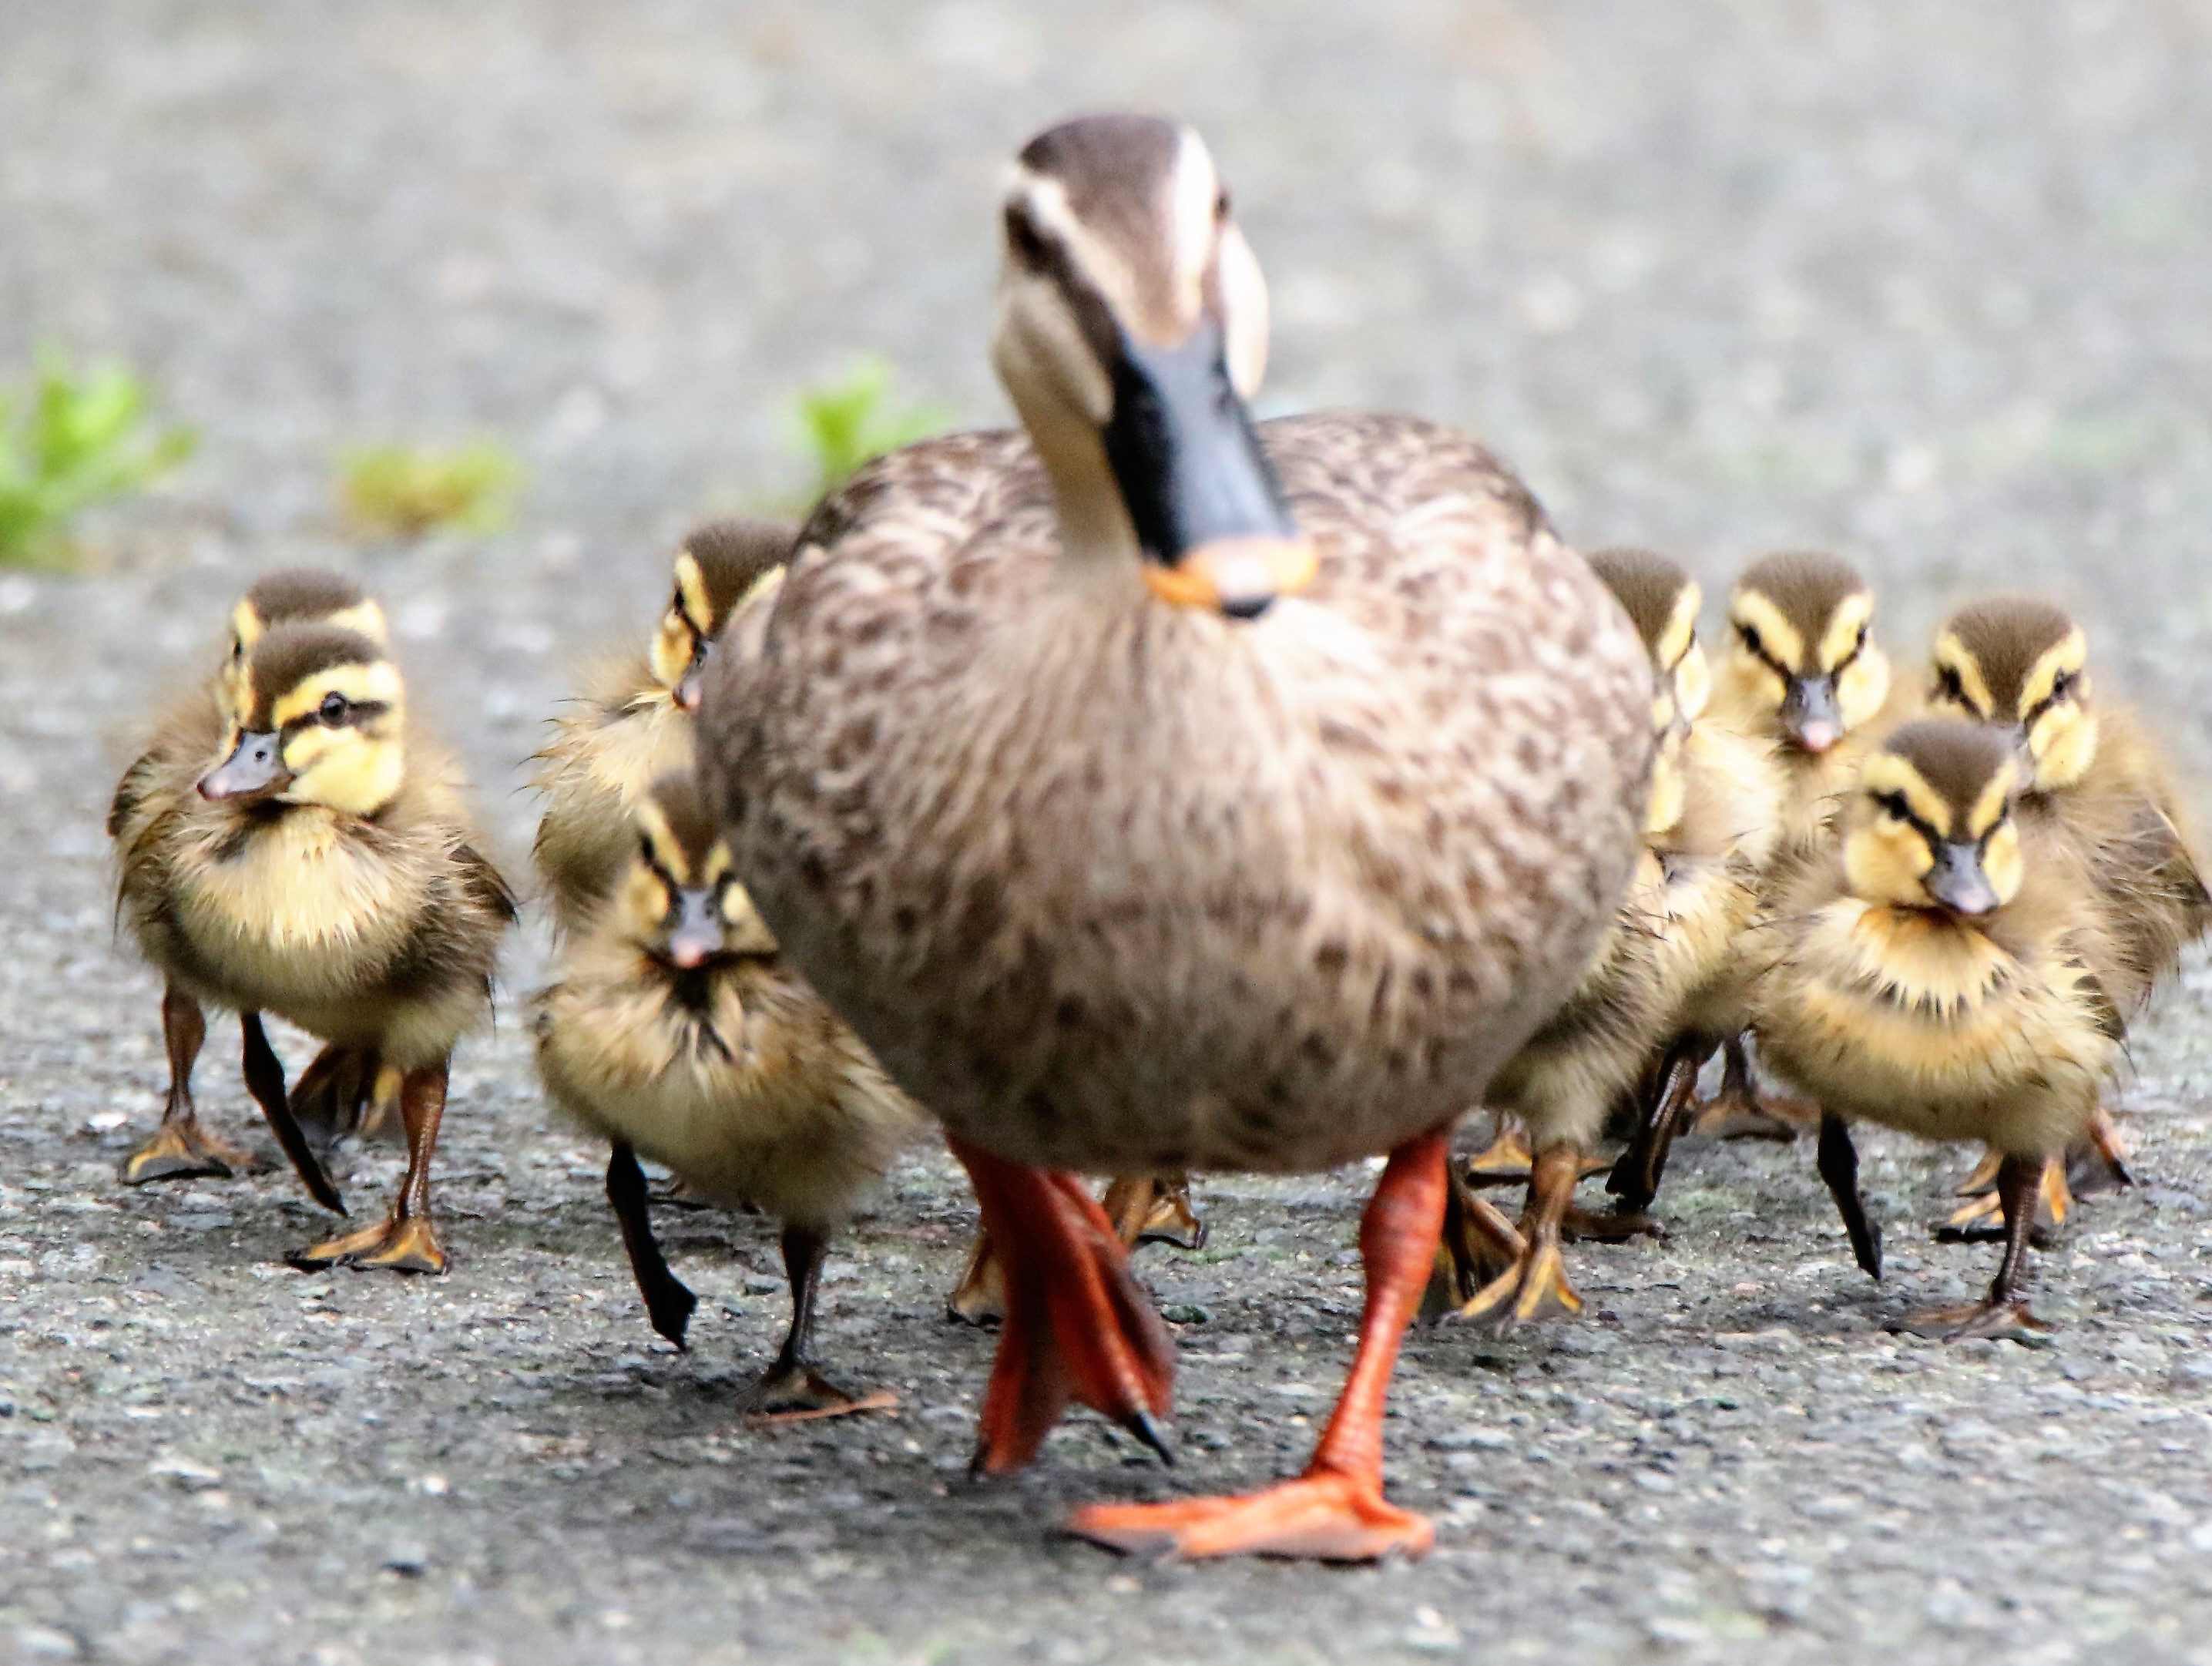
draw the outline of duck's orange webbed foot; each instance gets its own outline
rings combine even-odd
[[[1005,1281],[1006,1312],[994,1367],[983,1406],[974,1468],[981,1474],[1006,1474],[1026,1464],[1071,1400],[1092,1407],[1166,1458],[1171,1455],[1161,1421],[1171,1406],[1173,1359],[1169,1333],[1128,1270],[1126,1252],[1103,1213],[1075,1176],[1012,1163],[954,1138],[951,1147],[969,1174]]]
[[[1431,1547],[1434,1529],[1425,1519],[1390,1505],[1382,1498],[1382,1437],[1383,1402],[1406,1325],[1413,1318],[1431,1272],[1445,1209],[1448,1134],[1438,1129],[1397,1147],[1362,1219],[1360,1240],[1369,1287],[1358,1348],[1335,1412],[1304,1475],[1254,1493],[1152,1505],[1086,1506],[1071,1518],[1072,1531],[1125,1553],[1189,1557],[1255,1554],[1337,1560],[1370,1560],[1396,1554],[1416,1558]]]
[[[435,1275],[446,1272],[448,1262],[428,1219],[396,1214],[377,1226],[330,1239],[287,1256],[289,1264],[304,1271],[342,1266]]]
[[[1394,1555],[1419,1559],[1434,1544],[1434,1526],[1426,1518],[1387,1503],[1376,1481],[1324,1471],[1305,1475],[1255,1493],[1150,1505],[1101,1505],[1081,1507],[1070,1520],[1071,1530],[1085,1538],[1129,1554],[1185,1558],[1249,1554],[1340,1561],[1371,1561]]]
[[[124,1184],[136,1186],[167,1180],[200,1177],[228,1177],[252,1165],[247,1154],[220,1139],[191,1116],[163,1120],[152,1138],[126,1158],[119,1167],[119,1177]]]

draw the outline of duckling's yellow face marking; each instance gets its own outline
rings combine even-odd
[[[2017,829],[2011,815],[2012,800],[2020,785],[2020,768],[2008,759],[1999,765],[1962,809],[1933,787],[1909,759],[1885,751],[1869,758],[1861,775],[1862,809],[1853,818],[1844,845],[1845,874],[1852,893],[1869,902],[1893,907],[1944,909],[1969,917],[1987,913],[2014,898],[2025,877]]]
[[[231,641],[218,684],[219,708],[226,724],[236,722],[246,709],[246,666],[251,652],[268,629],[270,621],[264,617],[250,595],[235,603],[231,617]],[[387,644],[387,626],[381,607],[373,599],[364,599],[356,605],[317,616],[314,621],[352,631],[380,647]]]
[[[2060,790],[2080,781],[2094,760],[2099,739],[2098,719],[2089,702],[2092,690],[2086,664],[2087,648],[2085,634],[2077,627],[2037,660],[2022,685],[2018,716],[2034,767],[2034,787],[2042,791]]]
[[[1702,714],[1710,692],[1710,675],[1705,659],[1695,635],[1697,617],[1702,604],[1702,589],[1693,581],[1687,581],[1677,595],[1669,618],[1655,643],[1652,654],[1656,669],[1671,690],[1679,721],[1686,726]]]
[[[721,957],[772,954],[776,945],[736,877],[727,842],[717,838],[700,857],[687,850],[662,808],[649,797],[638,804],[635,817],[641,848],[615,898],[626,935],[647,952],[679,970],[690,970]]]
[[[274,796],[285,803],[318,806],[360,816],[375,815],[397,796],[404,778],[404,692],[398,670],[388,662],[334,666],[309,677],[272,702],[270,709],[280,741],[280,758],[290,782]]]
[[[1874,597],[1863,589],[1844,594],[1821,619],[1803,629],[1771,600],[1755,589],[1739,588],[1730,600],[1730,623],[1735,636],[1729,674],[1754,695],[1756,706],[1771,713],[1784,740],[1804,751],[1822,753],[1878,714],[1888,696],[1891,673],[1887,660],[1870,637]]]
[[[707,585],[696,559],[687,551],[678,554],[674,566],[674,587],[672,599],[659,624],[650,654],[652,672],[661,687],[673,693],[701,660],[716,625]]]

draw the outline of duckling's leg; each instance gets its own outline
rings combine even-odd
[[[992,1377],[983,1404],[974,1468],[984,1474],[1006,1474],[1025,1465],[1071,1399],[1091,1406],[1166,1458],[1170,1451],[1159,1421],[1170,1409],[1173,1353],[1166,1329],[1129,1271],[1126,1250],[1078,1177],[1006,1161],[955,1137],[950,1147],[969,1172],[1006,1284],[1006,1313]]]
[[[251,1163],[246,1154],[221,1140],[198,1120],[190,1080],[205,1037],[205,1019],[198,1001],[172,985],[165,989],[161,1009],[170,1081],[162,1117],[155,1134],[122,1163],[118,1174],[123,1183],[135,1186],[161,1180],[202,1176],[228,1177]]]
[[[341,1215],[346,1213],[340,1194],[321,1166],[305,1134],[290,1113],[283,1064],[269,1042],[258,1012],[241,1012],[242,1070],[247,1087],[306,1189],[319,1204]]]
[[[1077,1511],[1069,1523],[1076,1534],[1127,1553],[1187,1557],[1254,1554],[1352,1561],[1424,1555],[1433,1544],[1434,1526],[1425,1518],[1389,1505],[1382,1495],[1382,1426],[1385,1399],[1406,1326],[1413,1318],[1432,1267],[1448,1195],[1449,1128],[1426,1134],[1396,1147],[1363,1217],[1359,1235],[1368,1291],[1358,1350],[1337,1408],[1303,1475],[1255,1493],[1150,1505],[1091,1505]]]
[[[325,1045],[293,1085],[287,1101],[292,1116],[315,1149],[325,1152],[360,1124],[364,1106],[374,1090],[379,1067],[376,1051],[334,1043]]]
[[[1526,1140],[1518,1122],[1502,1112],[1493,1114],[1493,1137],[1489,1146],[1467,1161],[1464,1174],[1469,1183],[1479,1186],[1506,1185],[1525,1181],[1529,1175],[1532,1159]]]
[[[1882,1278],[1881,1230],[1878,1224],[1868,1217],[1858,1181],[1858,1159],[1847,1122],[1832,1113],[1823,1113],[1818,1142],[1818,1169],[1839,1210],[1857,1265],[1877,1282]]]
[[[1626,1214],[1640,1218],[1656,1199],[1675,1136],[1686,1116],[1694,1097],[1698,1077],[1714,1049],[1710,1043],[1692,1039],[1680,1040],[1662,1057],[1654,1079],[1644,1088],[1637,1131],[1612,1170],[1605,1189],[1617,1199],[1616,1208]]]
[[[1582,1152],[1573,1144],[1560,1144],[1538,1152],[1534,1160],[1528,1202],[1519,1227],[1526,1244],[1513,1265],[1474,1295],[1459,1310],[1460,1318],[1486,1319],[1500,1329],[1547,1316],[1578,1315],[1583,1304],[1566,1277],[1561,1248],[1562,1225],[1583,1171]]]
[[[429,1207],[429,1171],[447,1093],[449,1061],[443,1060],[407,1073],[401,1083],[401,1109],[410,1158],[390,1214],[381,1225],[319,1243],[287,1257],[293,1266],[305,1269],[343,1265],[424,1274],[442,1274],[448,1262],[437,1241]]]
[[[1455,1164],[1448,1164],[1447,1199],[1442,1232],[1419,1316],[1425,1322],[1457,1311],[1474,1294],[1515,1264],[1526,1251],[1526,1242],[1510,1219],[1476,1192],[1466,1174]]]
[[[658,1244],[649,1218],[647,1188],[631,1146],[618,1140],[611,1144],[606,1177],[606,1195],[615,1213],[630,1265],[653,1330],[681,1348],[685,1347],[688,1322],[697,1304],[695,1294],[672,1273]]]
[[[781,1250],[793,1301],[791,1322],[778,1356],[745,1397],[746,1408],[774,1420],[793,1420],[892,1408],[898,1403],[896,1395],[884,1390],[858,1398],[823,1377],[811,1363],[812,1339],[820,1268],[826,1247],[826,1234],[812,1227],[787,1222],[781,1235]]]
[[[1975,1172],[1988,1170],[1993,1177],[1986,1189],[1960,1206],[1934,1230],[1936,1240],[1948,1243],[2000,1242],[2008,1237],[2009,1228],[2002,1215],[2002,1155],[1990,1150]],[[2029,1232],[2033,1245],[2046,1249],[2071,1210],[2073,1201],[2064,1162],[2055,1162],[2046,1166],[2039,1186]],[[1961,1185],[1962,1192],[1975,1177]]]
[[[2135,1183],[2125,1143],[2109,1110],[2101,1104],[2095,1110],[2088,1134],[2069,1148],[2063,1172],[2073,1195],[2077,1197],[2112,1189],[2131,1187]]]
[[[1793,1140],[1802,1128],[1817,1120],[1816,1110],[1796,1101],[1759,1093],[1753,1077],[1744,1039],[1740,1034],[1724,1043],[1724,1073],[1721,1089],[1700,1110],[1694,1132],[1715,1138]]]
[[[1188,1173],[1167,1177],[1120,1177],[1109,1183],[1100,1203],[1126,1250],[1149,1242],[1164,1242],[1193,1252],[1204,1248],[1208,1230],[1190,1203]],[[969,1324],[986,1326],[1000,1322],[1006,1309],[1003,1275],[988,1230],[978,1229],[961,1280],[947,1299],[947,1316]]]
[[[2051,1326],[2034,1316],[2020,1292],[2039,1195],[2045,1189],[2045,1170],[2055,1165],[2046,1158],[2007,1154],[2001,1162],[1997,1189],[2006,1227],[2005,1249],[1996,1279],[1981,1303],[1922,1310],[1893,1323],[1889,1329],[1948,1341],[1978,1338],[2032,1341],[2048,1335]]]

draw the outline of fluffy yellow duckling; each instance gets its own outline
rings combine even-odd
[[[1781,814],[1769,857],[1769,883],[1781,881],[1802,861],[1817,859],[1830,837],[1831,824],[1869,750],[1911,710],[1911,696],[1893,682],[1889,662],[1872,635],[1875,594],[1855,569],[1834,556],[1817,552],[1790,552],[1765,556],[1743,570],[1729,598],[1729,624],[1734,641],[1715,681],[1714,709],[1722,721],[1744,734],[1774,743]],[[1802,1108],[1773,1105],[1757,1094],[1741,1037],[1733,1035],[1724,1044],[1725,1069],[1722,1089],[1703,1110],[1698,1127],[1719,1135],[1794,1138]]]
[[[533,854],[561,928],[574,929],[618,880],[635,844],[629,812],[654,779],[666,772],[690,768],[700,677],[716,638],[738,602],[787,556],[798,532],[793,523],[773,520],[732,519],[706,522],[685,535],[674,562],[673,593],[645,658],[617,661],[598,678],[592,690],[558,720],[555,739],[537,754],[534,783],[546,800]]]
[[[2189,819],[2172,771],[2138,718],[2124,703],[2092,695],[2086,633],[2065,610],[2041,599],[1993,598],[1958,609],[1939,627],[1932,654],[1929,708],[1999,727],[2022,748],[2032,772],[2018,812],[2030,838],[2054,841],[2062,854],[2081,866],[2106,907],[2114,959],[2100,978],[2125,1016],[2140,1014],[2158,985],[2177,971],[2183,949],[2212,926],[2212,903],[2185,829]],[[2089,1141],[2070,1156],[2069,1173],[2093,1184],[2130,1179],[2118,1132],[2101,1107]],[[1961,1189],[1978,1195],[1948,1225],[1951,1231],[1978,1236],[1994,1209],[1994,1155]],[[2051,1213],[2063,1220],[2069,1195],[2063,1177],[2054,1168]]]
[[[1868,758],[1844,818],[1839,856],[1808,867],[1779,899],[1773,920],[1775,960],[1754,994],[1754,1018],[1765,1059],[1821,1106],[1820,1170],[1838,1201],[1860,1265],[1879,1278],[1881,1240],[1859,1198],[1849,1122],[1863,1118],[1937,1141],[1979,1140],[2002,1153],[1997,1189],[2007,1233],[2001,1269],[1982,1303],[1912,1316],[1903,1328],[1942,1337],[2030,1335],[2044,1329],[2019,1294],[2037,1195],[2047,1166],[2087,1131],[2118,1049],[2120,1018],[2094,969],[2108,962],[2098,900],[2071,868],[2023,837],[2017,799],[2030,778],[2011,739],[1989,727],[1938,718],[1906,724]]]
[[[270,627],[289,623],[321,623],[351,629],[381,645],[386,638],[381,608],[350,577],[321,569],[285,568],[260,575],[232,609],[230,641],[220,668],[168,713],[118,782],[106,824],[126,874],[138,860],[147,836],[194,800],[198,778],[220,757],[239,712],[247,654]],[[198,1176],[228,1177],[248,1159],[199,1122],[190,1088],[192,1067],[205,1037],[205,1017],[198,1000],[173,983],[165,990],[161,1011],[171,1077],[162,1119],[155,1134],[121,1164],[120,1178],[128,1185]],[[325,1049],[296,1085],[287,1110],[311,1136],[331,1137],[356,1116],[378,1073],[374,1056],[336,1047]],[[279,1137],[291,1151],[299,1137],[279,1126]],[[328,1187],[317,1172],[309,1189]]]
[[[428,1177],[453,1043],[487,1011],[492,966],[514,906],[495,870],[478,852],[451,771],[406,729],[403,680],[380,646],[357,632],[322,623],[273,626],[250,648],[236,685],[236,715],[220,757],[190,794],[140,828],[125,859],[120,906],[145,952],[183,995],[240,1012],[248,1085],[281,1134],[285,1124],[283,1074],[258,1016],[271,1010],[329,1042],[376,1057],[398,1072],[409,1165],[391,1215],[381,1225],[316,1245],[292,1257],[296,1265],[357,1264],[428,1273],[446,1267],[429,1213]]]
[[[669,1271],[652,1236],[635,1152],[668,1166],[696,1195],[726,1204],[746,1201],[779,1217],[793,1310],[782,1347],[750,1398],[762,1412],[821,1414],[884,1403],[858,1400],[822,1377],[810,1359],[818,1272],[828,1238],[926,1124],[925,1115],[888,1079],[863,1046],[783,960],[734,873],[728,850],[689,772],[658,780],[633,807],[637,845],[614,896],[570,936],[556,982],[538,999],[538,1065],[555,1102],[611,1146],[607,1188],[654,1329],[681,1346],[695,1298]]]

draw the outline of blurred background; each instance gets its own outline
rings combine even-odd
[[[97,1283],[172,1274],[145,1371],[180,1370],[177,1335],[220,1336],[195,1353],[207,1404],[229,1405],[240,1371],[293,1371],[289,1315],[311,1286],[264,1264],[305,1218],[277,1183],[112,1199],[125,1113],[152,1116],[160,1053],[150,977],[109,936],[108,794],[156,705],[210,663],[229,606],[256,569],[314,561],[356,569],[386,600],[418,704],[465,756],[519,873],[536,806],[520,780],[545,718],[591,658],[641,643],[665,596],[674,535],[708,512],[799,509],[825,461],[823,425],[998,424],[1007,418],[985,359],[997,179],[1034,129],[1104,106],[1171,112],[1205,131],[1273,289],[1276,347],[1263,410],[1381,405],[1462,424],[1523,472],[1563,531],[1584,546],[1638,541],[1686,560],[1712,599],[1747,556],[1822,546],[1864,563],[1881,591],[1877,631],[1905,667],[1937,612],[1975,587],[2053,588],[2083,610],[2102,690],[2124,689],[2201,764],[2212,708],[2212,4],[2206,0],[0,0],[0,1266],[70,1348],[100,1346]],[[162,1626],[279,1636],[320,1602],[331,1637],[318,1663],[381,1657],[356,1622],[424,1559],[384,1560],[388,1530],[432,1548],[418,1658],[466,1632],[489,1651],[629,1602],[605,1560],[617,1541],[650,1625],[720,1623],[683,1594],[744,1559],[654,1537],[698,1471],[632,1466],[592,1498],[546,1481],[532,1446],[474,1493],[459,1443],[540,1416],[564,1441],[656,1383],[639,1347],[589,1152],[564,1153],[529,1076],[523,1026],[506,1020],[457,1070],[445,1180],[467,1265],[432,1292],[339,1280],[313,1287],[369,1316],[344,1335],[362,1365],[416,1362],[343,1380],[313,1483],[228,1483],[283,1533],[258,1540],[183,1493],[160,1531],[255,1592],[193,1621],[145,1563],[94,1558],[10,1585],[51,1640],[78,1625],[118,1658],[181,1659]],[[1973,1493],[1911,1515],[1890,1561],[1850,1554],[1830,1509],[1799,1606],[1827,1635],[2173,1637],[2171,1567],[2137,1577],[2115,1549],[2125,1510],[2088,1523],[2082,1476],[2203,1475],[2203,1444],[1984,1466],[2045,1479],[2036,1558],[1963,1547]],[[1583,1660],[1704,1636],[1695,1605],[1750,1601],[1686,1547],[1795,1532],[1793,1499],[1818,1504],[1887,1446],[1786,1450],[1766,1523],[1653,1485],[1589,1552],[1518,1565],[1521,1584],[1462,1546],[1389,1588],[1394,1614],[1364,1658],[1431,1648],[1456,1615],[1535,1652],[1561,1624],[1589,1625]],[[877,1624],[914,1637],[979,1600],[966,1544],[1014,1543],[1022,1627],[1076,1625],[1102,1657],[1127,1645],[1098,1565],[1034,1551],[1049,1506],[956,1493],[967,1414],[954,1402],[866,1436],[928,1548],[873,1544],[884,1505],[740,1465],[703,1487],[728,1520],[798,1507],[812,1541],[884,1551]],[[878,1241],[880,1304],[837,1292],[840,1325],[978,1383],[985,1342],[929,1323],[965,1206],[942,1178],[915,1182],[894,1226],[936,1208],[943,1243],[918,1268]],[[1376,1587],[1252,1569],[1177,1585],[1203,1654],[1213,1627],[1270,1614],[1295,1658],[1356,1639]],[[2204,973],[2139,1040],[2128,1106],[2202,1134]],[[122,1541],[167,1425],[97,1421],[69,1472]],[[520,1629],[441,1581],[497,1574],[519,1497],[546,1544]],[[1256,1183],[1224,1210],[1222,1242],[1281,1205],[1334,1233],[1350,1193]],[[1802,1164],[1773,1158],[1760,1225],[1831,1232]],[[1799,1322],[1823,1261],[1771,1313],[1757,1281],[1698,1322],[1744,1333]],[[2163,1382],[2166,1346],[2146,1316],[2081,1379]],[[55,483],[20,477],[41,356],[50,429],[77,436]],[[1801,1423],[1823,1385],[1759,1366],[1736,1391]],[[295,1402],[238,1418],[239,1450],[289,1463]],[[1455,1337],[1419,1389],[1505,1393],[1509,1368],[1470,1371]],[[727,1408],[676,1371],[678,1420],[722,1439]],[[1262,1474],[1280,1405],[1243,1406],[1233,1431]],[[1961,1404],[1988,1389],[1977,1359],[1921,1359]],[[1273,1298],[1205,1296],[1265,1347]],[[395,1485],[404,1462],[457,1479],[449,1506]],[[768,1585],[741,1587],[775,1638],[801,1622]],[[2202,1363],[2195,1309],[2163,1311],[2177,1359]],[[52,1500],[27,1481],[9,1539],[45,1532]],[[665,1435],[666,1391],[635,1411],[637,1449]],[[247,1113],[226,1067],[211,1091],[234,1128]],[[1315,1631],[1304,1606],[1334,1602],[1343,1630]],[[1689,1284],[1724,1293],[1737,1272],[1693,1269]]]

